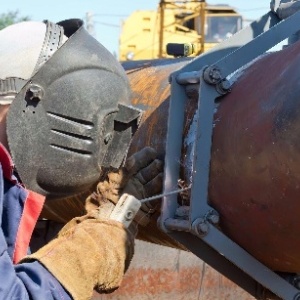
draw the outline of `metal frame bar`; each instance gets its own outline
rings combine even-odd
[[[170,78],[171,88],[171,96],[169,110],[168,129],[166,146],[165,165],[164,193],[170,192],[177,188],[177,182],[179,178],[179,168],[181,152],[183,126],[184,118],[183,114],[187,99],[183,86],[177,82],[177,78],[188,72],[196,72],[198,77],[198,83],[200,80],[201,75],[200,71],[204,66],[212,64],[223,57],[231,53],[258,36],[262,33],[265,32],[280,22],[277,16],[273,12],[269,12],[256,21],[255,21],[245,28],[209,51],[196,58],[190,63],[185,66],[180,70],[171,74]],[[164,230],[164,220],[172,216],[174,216],[176,208],[176,195],[175,195],[164,198],[162,209],[162,216],[160,224]],[[190,74],[194,77],[194,74]]]
[[[171,76],[171,98],[169,110],[168,132],[167,137],[165,163],[164,194],[177,188],[179,174],[184,116],[184,110],[186,99],[184,85],[200,83],[198,109],[196,113],[197,127],[194,156],[192,182],[197,184],[192,183],[189,222],[181,222],[175,219],[175,214],[178,207],[176,195],[165,196],[163,200],[162,213],[160,224],[162,229],[174,239],[179,241],[198,256],[214,266],[220,272],[231,279],[257,298],[257,286],[261,285],[283,299],[291,300],[300,299],[299,290],[258,261],[209,222],[208,215],[213,210],[208,204],[208,191],[214,111],[215,107],[215,101],[221,94],[217,87],[228,76],[272,47],[300,29],[300,11],[287,19],[279,22],[278,18],[270,12],[260,19],[267,20],[268,26],[260,26],[260,31],[256,31],[254,39],[248,36],[253,24],[245,31],[248,35],[246,44],[232,51],[230,39],[224,44],[219,46],[217,51],[201,56]],[[218,60],[212,67],[204,67],[203,63],[211,64]],[[233,46],[237,37],[233,36]],[[219,264],[214,263],[215,258]],[[239,35],[243,36],[242,31]]]

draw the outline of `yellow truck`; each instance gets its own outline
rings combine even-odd
[[[154,59],[171,57],[167,54],[166,45],[169,43],[189,43],[194,44],[195,50],[195,56],[207,51],[218,43],[234,34],[242,28],[242,16],[232,7],[224,4],[218,5],[210,5],[203,1],[160,1],[159,5],[157,10],[138,10],[133,12],[122,24],[119,42],[119,61]]]

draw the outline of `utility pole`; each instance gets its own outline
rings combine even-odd
[[[162,58],[163,56],[164,36],[165,24],[164,25],[165,19],[164,21],[165,7],[165,1],[163,0],[161,0],[159,6],[160,17],[159,38],[159,49],[158,58]]]
[[[94,37],[95,37],[95,30],[94,26],[93,13],[91,12],[87,12],[86,15],[86,28],[89,33]]]
[[[199,39],[200,47],[200,53],[196,53],[198,54],[203,53],[205,49],[205,33],[206,15],[206,0],[201,0],[199,4],[200,4],[200,10],[199,12],[201,25],[200,26],[200,35]]]

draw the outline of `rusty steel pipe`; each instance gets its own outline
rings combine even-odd
[[[298,213],[300,209],[299,191],[300,185],[300,107],[299,103],[300,95],[299,73],[300,59],[300,44],[296,43],[280,52],[267,55],[256,62],[248,68],[235,84],[231,93],[224,98],[217,112],[213,138],[213,144],[210,183],[210,202],[217,209],[221,216],[221,226],[224,232],[259,260],[276,271],[291,272],[300,272],[300,237],[298,233],[300,229],[300,223]]]
[[[300,44],[296,43],[281,51],[264,56],[245,69],[233,86],[232,92],[222,98],[215,115],[215,123],[213,137],[209,192],[210,204],[220,213],[220,225],[224,233],[255,257],[273,270],[285,272],[300,272],[300,234],[300,219],[298,215],[300,208],[299,192],[300,188],[300,80]],[[141,125],[132,142],[130,153],[137,151],[147,145],[157,148],[160,158],[164,159],[167,125],[168,109],[170,96],[169,75],[186,64],[189,60],[160,60],[149,62],[132,62],[124,64],[133,89],[132,104],[146,110]],[[159,202],[157,202],[157,210],[148,226],[140,229],[139,238],[154,243],[184,249],[181,245],[169,238],[156,227],[157,219],[159,215]],[[69,200],[71,208],[65,209],[65,215],[61,209],[62,204],[49,203],[43,213],[49,217],[56,215],[64,221],[75,215],[82,213],[82,203]],[[186,122],[183,135],[187,135],[197,103],[197,89],[191,88],[187,90],[190,99],[185,112]],[[190,171],[185,159],[185,150],[183,146],[181,178],[185,181]]]

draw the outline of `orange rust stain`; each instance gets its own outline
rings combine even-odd
[[[103,300],[107,299],[172,299],[176,300],[185,299],[226,299],[253,300],[254,298],[249,295],[226,278],[219,274],[211,268],[207,266],[204,270],[198,267],[181,268],[177,271],[173,269],[131,269],[125,276],[121,286],[117,291],[109,295],[95,295],[93,299]]]
[[[155,108],[164,100],[169,96],[170,92],[170,86],[168,82],[168,75],[174,70],[174,66],[169,68],[163,69],[155,68],[153,67],[146,70],[142,70],[136,73],[128,74],[132,91],[133,91],[131,100],[133,105],[141,105],[150,106],[151,111],[151,107]]]
[[[144,293],[151,295],[153,295],[161,293],[180,292],[180,293],[193,290],[199,287],[200,272],[199,268],[186,268],[181,270],[178,272],[174,272],[173,270],[163,269],[156,270],[150,269],[138,269],[134,270],[126,277],[124,281],[124,286],[122,283],[122,291],[129,295]]]

